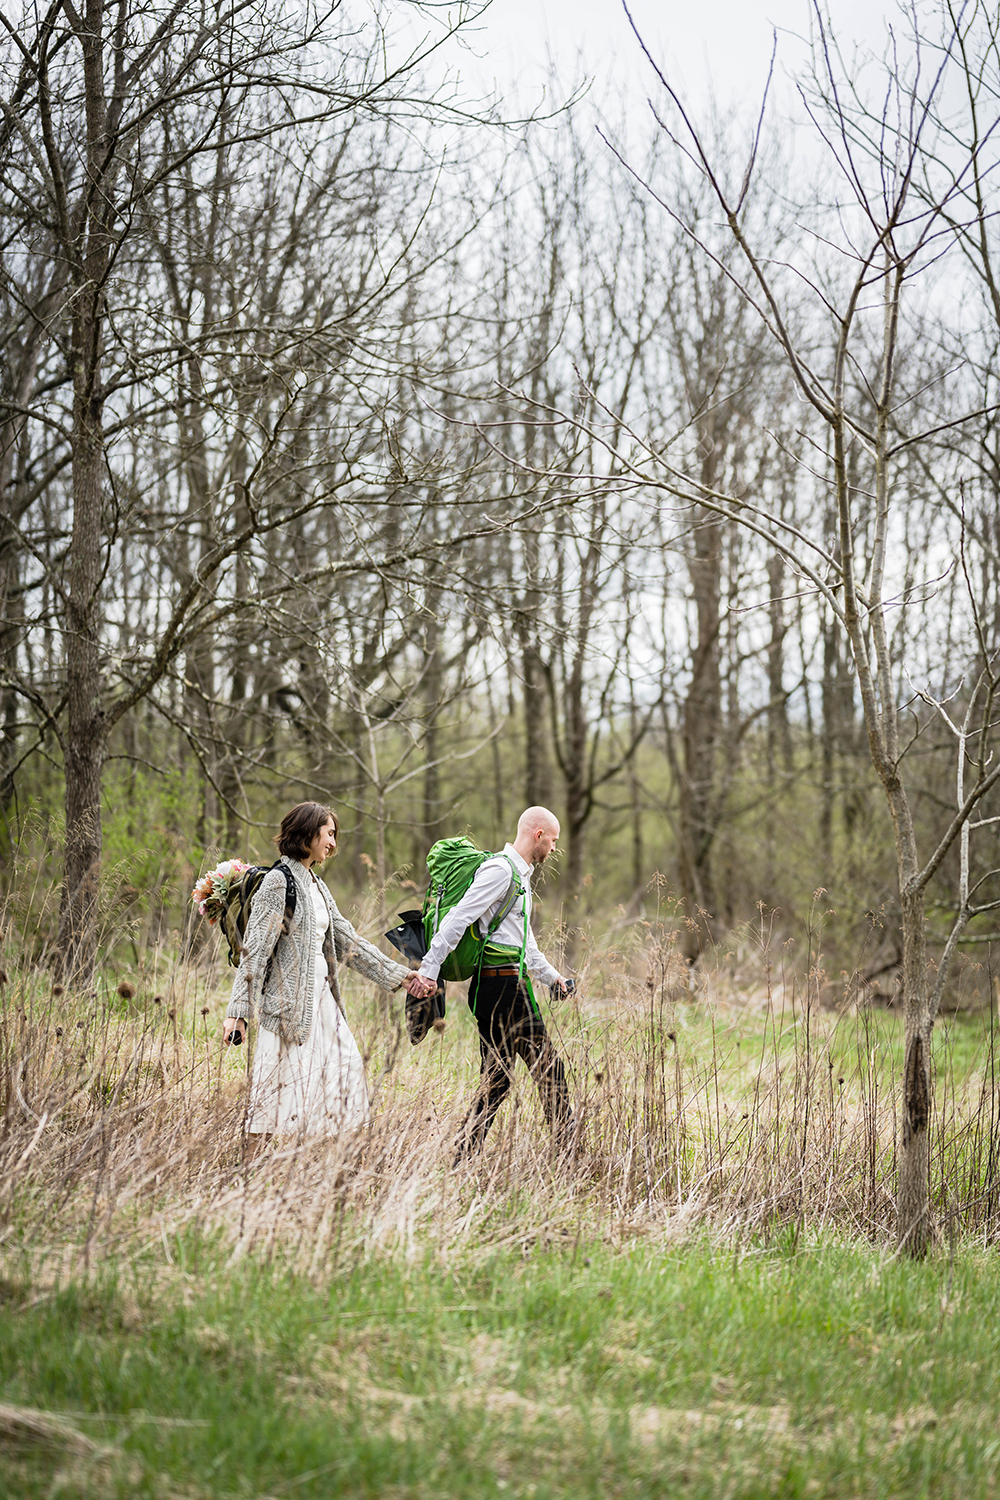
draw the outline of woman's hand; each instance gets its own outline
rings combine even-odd
[[[421,975],[417,972],[412,972],[404,983],[404,987],[410,995],[417,999],[428,998],[434,994],[437,988],[437,982]]]
[[[240,1045],[246,1037],[247,1026],[246,1021],[242,1018],[231,1017],[227,1016],[224,1020],[222,1039],[224,1044]]]

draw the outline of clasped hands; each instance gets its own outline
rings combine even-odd
[[[422,999],[431,997],[437,989],[437,982],[413,971],[404,982],[404,988],[413,998]],[[573,980],[560,977],[551,985],[551,993],[554,1000],[564,999],[575,992],[575,984]]]

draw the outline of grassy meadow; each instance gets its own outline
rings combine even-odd
[[[452,1169],[452,1143],[478,1076],[474,1027],[458,987],[450,987],[447,1030],[410,1048],[400,1002],[348,976],[344,998],[368,1065],[374,1117],[368,1132],[321,1145],[282,1140],[247,1165],[240,1135],[247,1056],[218,1042],[229,984],[216,954],[182,964],[164,950],[141,949],[128,974],[107,965],[90,993],[60,994],[45,971],[5,955],[0,1018],[0,1493],[28,1497],[609,1496],[991,1496],[1000,1485],[996,1023],[991,1005],[943,1018],[935,1034],[936,1101],[932,1185],[941,1243],[920,1267],[893,1255],[893,1197],[900,1020],[810,953],[800,973],[750,932],[691,978],[668,923],[635,927],[614,946],[583,940],[578,998],[546,1012],[568,1067],[580,1131],[572,1153],[554,1156],[529,1079],[522,1072],[479,1161]]]

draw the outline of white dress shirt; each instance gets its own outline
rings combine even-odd
[[[527,931],[525,966],[530,974],[544,984],[551,985],[560,978],[560,974],[541,953],[531,928],[531,893],[530,882],[533,869],[508,842],[502,854],[491,857],[479,867],[466,893],[444,918],[417,972],[422,976],[436,981],[442,963],[461,938],[468,927],[478,922],[480,936],[485,935],[493,918],[507,894],[511,881],[511,861],[519,873],[525,893],[516,900],[512,909],[493,932],[490,942],[519,951],[524,940],[526,917]]]

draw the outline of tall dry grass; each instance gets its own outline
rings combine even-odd
[[[569,1067],[578,1132],[571,1152],[556,1155],[524,1070],[479,1159],[452,1170],[452,1145],[476,1082],[476,1039],[460,998],[452,998],[448,1031],[411,1050],[405,1039],[400,998],[376,1000],[356,982],[345,985],[348,1011],[367,1057],[374,1104],[371,1127],[322,1144],[284,1139],[248,1164],[242,1136],[247,1054],[219,1046],[227,983],[216,959],[181,965],[147,953],[135,984],[110,979],[86,994],[60,994],[43,968],[12,963],[10,944],[0,1000],[0,1242],[6,1254],[44,1254],[59,1265],[87,1267],[104,1257],[177,1256],[187,1233],[216,1236],[232,1256],[279,1254],[309,1274],[322,1275],[343,1259],[382,1247],[423,1254],[565,1239],[681,1234],[697,1223],[731,1241],[824,1230],[891,1243],[900,1024],[890,1015],[858,1001],[849,983],[833,1009],[813,963],[801,977],[771,966],[766,941],[738,978],[728,957],[693,982],[668,928],[647,930],[632,948],[584,954],[579,1000],[550,1012],[550,1026]],[[997,1073],[991,1014],[939,1047],[932,1190],[941,1225],[993,1239],[998,1221]]]

